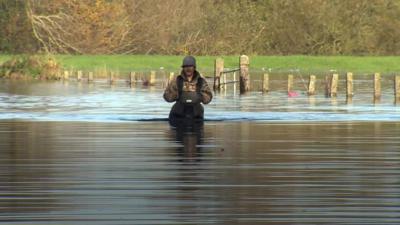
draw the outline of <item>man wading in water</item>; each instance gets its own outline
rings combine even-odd
[[[204,117],[204,109],[201,103],[208,104],[212,99],[212,93],[206,81],[199,73],[196,69],[196,59],[192,56],[186,56],[183,60],[181,74],[169,83],[163,95],[164,99],[168,102],[176,102],[171,109],[169,117],[171,124],[176,124],[179,120],[184,120],[188,122],[198,121],[202,121]]]

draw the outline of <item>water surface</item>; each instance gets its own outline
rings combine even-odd
[[[132,88],[122,82],[111,87],[106,81],[98,81],[92,84],[71,82],[47,82],[27,83],[3,81],[0,84],[0,119],[9,119],[47,121],[85,121],[112,122],[166,119],[172,104],[164,101],[162,97],[163,87],[160,83],[156,86],[142,87],[140,84]],[[319,81],[317,87],[317,95],[308,97],[301,80],[296,80],[295,91],[299,93],[299,97],[288,98],[286,91],[285,81],[271,79],[271,92],[266,94],[256,91],[240,96],[238,92],[238,86],[235,90],[232,85],[228,85],[228,90],[215,94],[213,101],[207,106],[205,116],[206,120],[243,121],[243,120],[258,121],[400,121],[400,107],[394,103],[393,87],[390,80],[385,80],[382,84],[382,98],[378,101],[374,101],[372,91],[372,84],[370,80],[355,80],[355,95],[349,104],[344,93],[344,85],[342,80],[337,98],[326,98],[323,89],[324,84]],[[255,82],[252,87],[257,90],[259,83]]]
[[[284,93],[277,90],[267,95],[255,93],[240,97],[230,93],[218,95],[206,109],[206,121],[202,126],[171,128],[165,119],[171,105],[162,101],[162,87],[132,88],[122,85],[112,87],[99,83],[93,85],[56,82],[19,85],[2,82],[0,86],[0,224],[238,224],[400,224],[400,218],[400,122],[398,110],[387,91],[378,105],[373,103],[367,90],[354,97],[352,105],[348,105],[342,95],[334,100],[318,95],[312,98],[302,95],[298,98],[287,98]]]

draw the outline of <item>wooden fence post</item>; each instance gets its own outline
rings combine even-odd
[[[174,79],[174,72],[170,72],[168,80],[168,83],[172,82]]]
[[[266,73],[264,74],[263,75],[262,91],[264,93],[268,93],[269,91],[269,74]]]
[[[374,98],[376,99],[380,99],[381,95],[381,77],[380,73],[375,73],[374,76]]]
[[[159,70],[159,77],[162,81],[161,84],[162,82],[162,87],[164,87],[164,84],[165,86],[167,80],[166,75],[166,71],[165,73],[164,67],[161,67]]]
[[[290,93],[293,89],[293,76],[294,75],[290,74],[288,76],[288,81],[287,85],[288,84],[287,88],[287,92]]]
[[[93,82],[94,80],[94,76],[93,72],[90,71],[88,74],[88,82]]]
[[[310,75],[309,79],[308,94],[309,95],[315,95],[315,90],[316,76],[314,75]]]
[[[331,76],[330,75],[326,75],[325,78],[325,95],[326,97],[330,97],[330,95],[331,87],[330,89],[331,83],[330,84],[331,80]]]
[[[332,76],[330,88],[330,97],[336,97],[337,95],[337,91],[338,85],[339,75],[337,74],[333,74]]]
[[[221,73],[224,69],[224,60],[221,58],[217,58],[216,60],[215,58],[214,75],[214,91],[220,90],[221,87],[220,84],[221,83],[220,80]]]
[[[396,75],[395,78],[395,102],[396,104],[400,103],[400,75]]]
[[[111,85],[114,84],[114,72],[112,71],[110,71],[109,78],[109,82]]]
[[[69,78],[69,71],[65,70],[64,73],[63,79],[66,80],[70,79]]]
[[[82,79],[82,74],[83,74],[81,70],[77,71],[77,80],[79,83]]]
[[[346,97],[346,104],[350,105],[351,104],[353,103],[353,98],[351,97]]]
[[[241,55],[239,59],[240,77],[240,93],[243,94],[248,91],[250,90],[250,84],[249,65],[249,57],[245,55]]]
[[[224,73],[222,75],[222,81],[223,85],[222,87],[225,91],[227,88],[227,75],[228,74]]]
[[[155,85],[156,79],[156,72],[155,71],[151,71],[150,74],[149,85]]]
[[[130,85],[137,83],[136,82],[136,73],[132,71],[131,71],[129,75],[129,81]]]
[[[346,75],[346,94],[347,98],[352,98],[354,94],[353,89],[353,73],[349,72]]]
[[[234,72],[233,75],[233,93],[235,96],[236,92],[236,84],[237,86],[236,72]]]

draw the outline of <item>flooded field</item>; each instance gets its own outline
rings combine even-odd
[[[44,121],[83,121],[112,122],[166,119],[172,104],[164,101],[162,97],[163,89],[160,83],[156,86],[144,87],[140,84],[133,88],[121,82],[111,87],[105,80],[90,84],[71,82],[51,82],[25,83],[4,81],[0,82],[0,119],[10,119]],[[229,84],[227,91],[223,91],[214,97],[213,101],[207,106],[205,116],[206,120],[241,121],[245,120],[258,121],[385,121],[400,120],[400,108],[394,104],[393,82],[388,79],[382,81],[382,97],[379,102],[373,101],[373,85],[371,80],[356,80],[354,86],[354,95],[351,104],[347,104],[345,93],[345,83],[343,79],[339,86],[337,98],[325,98],[322,81],[317,81],[317,92],[315,96],[308,97],[303,83],[299,78],[295,84],[295,90],[299,93],[299,97],[288,98],[285,80],[277,79],[272,79],[270,84],[271,90],[269,94],[263,94],[259,92],[251,92],[243,96],[238,96],[239,88]],[[261,82],[254,82],[253,89],[259,89]]]
[[[123,84],[112,86],[105,83],[83,84],[58,82],[25,84],[0,81],[0,224],[236,224],[400,224],[400,107],[393,103],[393,91],[390,82],[382,84],[383,95],[380,102],[373,101],[370,81],[355,82],[355,95],[351,104],[347,104],[344,94],[335,99],[325,98],[320,86],[318,95],[311,97],[304,95],[301,83],[297,83],[300,97],[287,98],[284,82],[277,80],[271,83],[273,88],[267,96],[255,91],[244,96],[233,93],[233,88],[216,96],[206,109],[204,125],[190,128],[171,128],[166,120],[171,104],[162,101],[162,86],[131,88]]]

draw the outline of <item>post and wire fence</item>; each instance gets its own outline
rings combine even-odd
[[[93,83],[97,81],[102,80],[111,85],[114,85],[123,81],[133,87],[140,83],[147,86],[154,86],[157,82],[162,81],[163,88],[174,79],[175,75],[172,71],[168,74],[163,69],[162,71],[136,72],[132,71],[122,76],[120,72],[107,70],[103,71],[97,71],[65,70],[59,72],[59,78],[65,82],[72,80],[79,82]],[[261,78],[252,80],[262,82],[261,88],[257,88],[251,87],[249,67],[250,64],[249,57],[245,55],[239,56],[238,68],[224,68],[224,62],[223,58],[219,58],[215,59],[214,74],[214,82],[213,86],[214,92],[226,91],[232,84],[234,93],[236,94],[237,83],[239,84],[240,94],[244,94],[250,91],[260,91],[263,93],[270,93],[272,89],[276,90],[276,87],[270,83],[271,76],[271,71],[263,71]],[[345,89],[345,93],[348,102],[351,102],[352,98],[356,93],[354,89],[354,79],[356,76],[351,72],[347,72],[342,79],[345,85],[340,83],[340,73],[333,71],[327,72],[323,79],[315,74],[308,75],[308,81],[306,81],[298,70],[293,70],[286,73],[287,79],[287,92],[290,97],[296,91],[294,86],[295,80],[300,78],[303,84],[305,91],[308,96],[318,95],[316,84],[323,83],[326,97],[334,98],[338,96],[338,90]],[[381,73],[376,72],[368,76],[367,81],[374,87],[371,91],[375,103],[378,103],[382,97],[382,82],[392,82],[395,103],[400,105],[400,75],[396,74],[392,76],[389,75],[381,76]],[[281,73],[279,76],[281,77],[286,75]],[[344,88],[339,88],[341,84]]]

